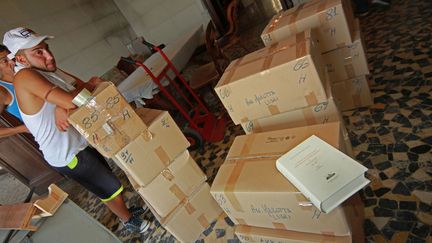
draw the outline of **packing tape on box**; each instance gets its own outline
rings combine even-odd
[[[244,160],[240,160],[235,163],[235,164],[230,176],[227,181],[224,190],[226,196],[235,210],[240,212],[244,212],[239,202],[234,193],[235,185],[240,175],[246,161]]]
[[[305,96],[305,99],[308,105],[310,106],[318,104],[318,101],[314,92],[312,91],[310,92],[309,93],[309,94]]]
[[[272,224],[275,229],[286,230],[287,230],[286,226],[282,223],[272,222]]]
[[[354,79],[349,81],[350,90],[355,90],[355,92],[356,93],[352,94],[352,100],[354,105],[358,107],[358,106],[362,106],[362,102],[363,103],[361,98],[362,88],[361,80],[357,79]]]
[[[279,46],[281,44],[277,43],[273,44],[266,49],[268,53],[263,56],[257,57],[244,62],[244,56],[237,59],[233,61],[225,71],[224,73],[223,80],[219,83],[219,87],[223,86],[231,82],[232,79],[235,74],[237,68],[257,61],[261,59],[264,59],[262,66],[260,71],[268,70],[271,66],[272,60],[274,56],[278,53],[294,47],[296,48],[296,58],[299,58],[305,56],[307,52],[306,41],[306,34],[303,32],[298,34],[298,38],[296,35],[296,39],[303,40],[302,42],[297,43],[297,42],[289,45]]]
[[[267,107],[269,112],[271,115],[275,115],[280,114],[280,112],[277,105],[270,105]]]
[[[240,119],[240,122],[243,123],[249,122],[249,118],[248,117],[244,117]]]
[[[251,135],[247,136],[243,146],[240,152],[240,156],[242,156],[246,155],[250,153],[250,147],[253,143],[256,137],[255,135]]]
[[[301,11],[306,5],[307,4],[301,4],[290,14],[283,17],[287,17],[289,16],[288,24],[290,31],[290,35],[297,33],[296,23],[298,15],[299,15]],[[271,30],[269,30],[269,32],[273,31],[273,29]]]
[[[335,232],[331,231],[321,231],[321,234],[327,236],[328,237],[332,237],[332,238],[336,237],[336,236]]]
[[[224,72],[223,76],[224,78],[220,84],[219,85],[219,86],[223,86],[229,83],[234,75],[236,70],[236,68],[241,62],[244,56],[241,57],[233,61],[229,66]]]
[[[302,109],[304,119],[305,119],[307,125],[311,125],[318,124],[314,115],[314,114],[313,110],[312,110],[308,108],[304,109]]]
[[[362,102],[361,95],[358,93],[354,94],[353,93],[352,97],[354,105],[354,106],[358,107],[362,106]]]
[[[193,214],[196,210],[191,203],[187,202],[189,203],[186,203],[184,207],[185,207],[185,209],[189,215]]]
[[[169,189],[171,193],[172,193],[176,196],[179,201],[181,201],[186,198],[187,198],[186,194],[183,192],[177,184],[173,184]]]
[[[344,64],[344,69],[347,76],[347,78],[354,78],[356,76],[355,69],[352,63],[346,63],[348,64]]]
[[[197,218],[201,226],[205,229],[210,225],[210,223],[205,216],[204,213],[202,214]]]
[[[235,219],[238,223],[240,225],[247,225],[247,222],[242,218],[235,218]]]
[[[168,166],[170,162],[170,159],[168,155],[165,150],[164,150],[162,146],[158,146],[160,147],[157,147],[154,151],[157,156],[160,160],[165,166]]]
[[[171,171],[167,168],[166,168],[160,173],[166,180],[171,181],[175,178],[175,177]]]

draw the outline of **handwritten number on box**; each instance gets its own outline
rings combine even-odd
[[[91,128],[93,123],[95,123],[98,119],[99,117],[98,112],[97,110],[93,110],[90,114],[90,116],[88,117],[84,117],[82,121],[82,125],[83,124],[85,129],[87,129]]]
[[[297,61],[298,62],[294,65],[293,70],[296,71],[300,70],[301,69],[307,68],[309,66],[309,62],[308,62],[307,58],[302,58],[301,60]]]
[[[134,161],[134,159],[132,153],[127,150],[125,150],[121,152],[120,155],[121,159],[126,163],[131,163],[131,165]]]
[[[118,94],[113,97],[111,97],[107,98],[106,103],[106,107],[109,109],[113,108],[115,105],[115,104],[119,103],[120,99],[119,94]]]
[[[336,7],[333,7],[329,9],[326,12],[326,20],[328,21],[332,19],[337,15]]]
[[[314,107],[314,111],[317,112],[323,111],[327,109],[328,105],[328,102],[323,102],[319,104]]]

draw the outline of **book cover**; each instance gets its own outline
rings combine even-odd
[[[364,175],[367,170],[367,168],[327,143],[316,136],[313,135],[279,158],[276,162],[276,167],[304,196],[310,200],[312,204],[325,213],[328,213],[370,182]]]

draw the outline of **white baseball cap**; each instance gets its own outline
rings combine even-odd
[[[32,48],[40,43],[44,40],[54,38],[53,36],[44,35],[40,35],[27,28],[19,27],[14,29],[10,30],[4,34],[3,43],[9,50],[10,52],[7,57],[11,59],[14,58],[17,52],[22,49]]]

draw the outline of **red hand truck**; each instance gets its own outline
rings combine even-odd
[[[190,150],[199,148],[203,145],[203,141],[210,142],[216,142],[220,141],[224,138],[226,123],[226,119],[224,115],[218,118],[213,114],[209,110],[199,97],[190,87],[184,78],[166,55],[161,48],[143,40],[143,43],[152,50],[160,54],[166,63],[166,64],[160,74],[155,75],[144,63],[126,58],[121,58],[125,61],[143,68],[157,85],[164,96],[175,106],[187,122],[184,124],[178,124],[182,129],[182,131],[191,144]],[[161,82],[165,77],[169,82],[169,83],[185,102],[189,108],[187,113],[186,110],[167,89]],[[190,94],[191,98],[186,95],[177,82],[174,80],[176,78],[180,79],[180,84],[184,86],[185,90]],[[170,70],[175,74],[175,78],[169,77],[168,73]]]

